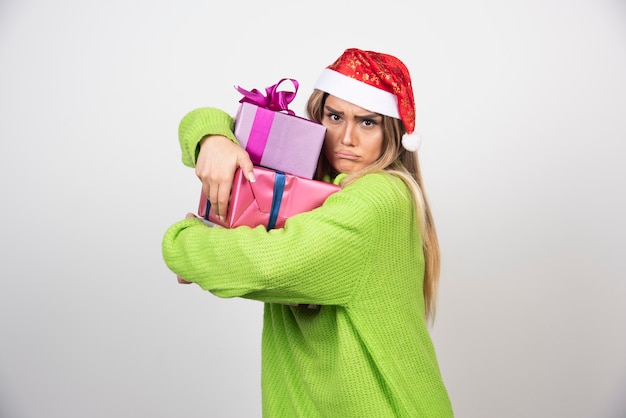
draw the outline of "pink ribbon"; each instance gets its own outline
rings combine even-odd
[[[273,123],[275,112],[259,107],[256,110],[254,120],[245,149],[249,154],[251,161],[255,164],[260,166],[262,159]]]
[[[299,85],[295,79],[283,78],[277,83],[266,88],[266,95],[256,89],[249,91],[237,86],[234,87],[245,97],[239,100],[239,103],[247,102],[270,110],[279,112],[284,111],[290,115],[295,115],[295,112],[289,109],[288,106],[295,98]],[[292,82],[295,88],[294,92],[286,91],[278,91],[278,88],[281,83],[288,80]]]

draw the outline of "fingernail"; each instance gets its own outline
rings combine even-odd
[[[249,176],[249,181],[253,183],[256,181],[255,177],[253,173],[250,173]]]

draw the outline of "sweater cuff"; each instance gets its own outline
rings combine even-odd
[[[228,113],[216,108],[205,107],[193,110],[184,116],[179,125],[178,133],[180,145],[182,153],[182,160],[183,164],[190,167],[194,167],[196,163],[199,150],[199,143],[206,135],[221,135],[226,137],[238,144],[233,132],[234,126],[234,119]]]

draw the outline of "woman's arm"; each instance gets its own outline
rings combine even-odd
[[[371,267],[381,262],[394,264],[394,258],[405,256],[398,250],[397,237],[409,234],[407,227],[414,215],[409,193],[400,180],[394,181],[383,175],[368,175],[330,196],[320,208],[294,216],[287,220],[284,228],[267,231],[262,227],[253,228],[241,227],[232,229],[208,228],[197,219],[186,219],[170,227],[163,238],[162,247],[164,260],[170,269],[185,280],[191,281],[220,297],[244,297],[270,302],[325,304],[347,304],[361,282],[369,279]],[[403,251],[411,251],[412,245],[400,245]],[[385,237],[390,241],[380,240]]]
[[[249,181],[255,181],[252,170],[253,166],[248,154],[244,149],[240,147],[233,133],[234,121],[232,117],[220,109],[208,107],[193,110],[184,116],[179,125],[178,133],[182,156],[182,161],[186,166],[195,167],[196,174],[202,183],[203,192],[208,198],[218,217],[225,218],[234,174],[237,168],[241,167]]]

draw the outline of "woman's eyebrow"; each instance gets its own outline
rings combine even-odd
[[[354,119],[363,120],[381,118],[383,117],[380,114],[373,112],[368,114],[362,115],[356,115]],[[338,111],[329,106],[325,106],[325,108],[328,112],[343,116],[345,115],[344,112]]]
[[[365,120],[368,119],[372,119],[370,120],[377,119],[382,119],[382,115],[381,115],[377,113],[369,113],[371,114],[359,115],[355,115],[355,119]]]
[[[331,107],[327,105],[325,105],[325,110],[331,113],[338,114],[338,115],[342,115],[345,113],[336,110]]]

